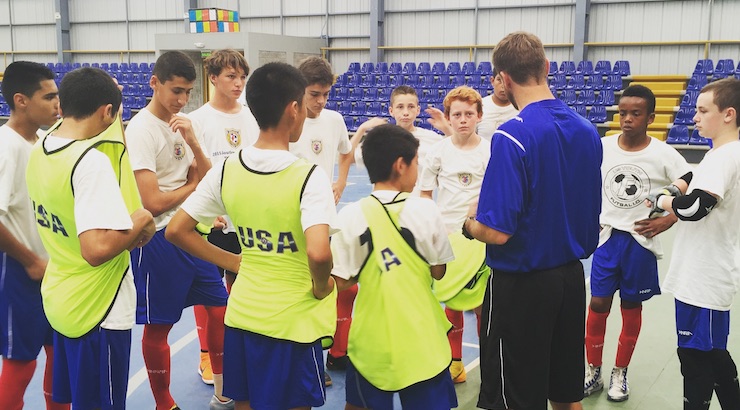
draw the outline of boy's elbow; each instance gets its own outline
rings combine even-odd
[[[83,258],[87,263],[93,267],[97,267],[103,264],[109,260],[116,255],[111,255],[111,251],[103,246],[97,246],[93,247],[81,247],[81,254]]]
[[[309,248],[307,252],[308,259],[315,264],[327,264],[332,262],[332,256],[330,248],[328,246],[324,249],[318,248],[313,249]]]

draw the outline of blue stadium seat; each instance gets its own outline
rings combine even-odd
[[[606,89],[612,90],[614,91],[618,91],[622,90],[623,85],[623,81],[621,76],[617,74],[612,74],[607,77],[605,90]]]
[[[462,66],[461,70],[462,74],[466,75],[470,75],[474,74],[476,70],[475,63],[473,62],[465,62]]]
[[[113,72],[120,72],[120,69],[118,63],[110,63],[109,68],[110,71]]]
[[[390,74],[400,74],[402,71],[402,66],[400,62],[392,62],[389,67],[389,70],[388,70]]]
[[[687,90],[682,99],[681,104],[680,102],[680,107],[695,107],[696,105],[696,101],[698,97],[699,93],[699,91],[695,90]]]
[[[389,87],[385,88],[383,88],[379,89],[378,96],[378,101],[385,102],[391,101],[390,100],[391,95],[393,89]]]
[[[479,63],[479,64],[476,71],[482,75],[492,75],[493,71],[492,64],[490,61],[483,61]]]
[[[577,97],[576,104],[586,106],[586,105],[590,106],[595,104],[595,94],[594,90],[589,90],[585,89],[581,90]]]
[[[336,95],[336,100],[341,101],[343,101],[348,100],[349,96],[349,88],[345,87],[341,87],[337,90]]]
[[[566,104],[570,106],[575,105],[577,97],[575,91],[573,90],[565,90],[560,94],[559,98]]]
[[[736,79],[740,79],[740,62],[739,60],[737,67],[736,65],[735,73],[735,77]]]
[[[139,71],[142,73],[151,73],[151,70],[149,64],[143,62],[139,64]]]
[[[580,90],[584,89],[585,85],[585,80],[583,75],[581,74],[575,74],[571,75],[569,80],[567,83],[565,88],[569,90]]]
[[[465,76],[462,74],[458,74],[454,75],[450,75],[450,83],[448,88],[453,88],[465,85]]]
[[[432,65],[431,72],[432,74],[437,75],[444,74],[446,69],[445,63],[441,62],[436,62]]]
[[[348,84],[349,78],[350,76],[346,73],[344,73],[336,77],[335,85],[341,86],[345,86]]]
[[[337,111],[338,103],[339,102],[332,100],[328,100],[325,106],[325,110],[326,109],[334,111]]]
[[[694,123],[693,118],[696,112],[694,107],[685,106],[687,107],[680,107],[676,115],[674,120],[674,124],[683,125],[690,125]]]
[[[422,88],[431,88],[434,86],[435,80],[435,76],[431,74],[425,74],[419,76],[418,86]]]
[[[353,106],[349,113],[350,115],[355,116],[365,115],[367,102],[361,101],[356,101],[353,105]]]
[[[585,60],[579,62],[577,67],[576,68],[576,74],[591,75],[593,72],[593,64],[591,61]]]
[[[605,122],[607,118],[606,113],[606,107],[602,105],[596,105],[592,107],[588,113],[587,118],[590,122],[595,123],[601,123]]]
[[[377,101],[373,102],[372,102],[367,106],[366,111],[367,116],[376,117],[380,115],[381,115],[381,102]]]
[[[91,67],[90,63],[82,63],[81,66],[82,67],[88,68]]]
[[[607,75],[612,73],[611,62],[607,60],[601,60],[596,63],[596,64],[594,68],[594,74],[598,74]]]
[[[349,113],[352,109],[352,102],[347,100],[343,101],[339,101],[337,105],[337,111],[344,115],[348,115]]]
[[[390,85],[390,75],[386,74],[384,74],[376,76],[376,83],[375,85],[380,88],[385,87],[389,87]]]
[[[364,76],[360,84],[361,87],[366,87],[364,88],[370,87],[374,87],[376,82],[376,75],[371,73],[369,73]]]
[[[575,74],[576,70],[575,62],[571,61],[563,61],[560,66],[560,68],[558,72],[561,74],[570,75]]]
[[[54,66],[53,71],[56,73],[66,73],[66,71],[64,65],[61,63],[56,63]]]
[[[707,86],[708,80],[707,75],[703,74],[694,74],[689,81],[687,88],[687,90],[695,90],[700,91],[706,84]]]
[[[691,145],[709,145],[709,140],[706,138],[702,137],[699,133],[698,129],[695,128],[692,133],[689,139],[688,144]]]
[[[603,89],[605,90],[601,90],[596,98],[594,105],[605,106],[610,106],[615,104],[615,96],[613,90]]]
[[[419,82],[419,75],[417,74],[411,74],[409,75],[404,77],[404,85],[407,85],[416,88]]]
[[[666,142],[669,144],[688,144],[690,138],[687,126],[683,125],[675,125],[670,128],[667,137]]]
[[[400,86],[404,84],[405,79],[404,75],[400,74],[393,76],[390,77],[390,87],[394,88]]]
[[[417,67],[417,69],[416,73],[422,75],[430,74],[431,72],[431,66],[429,62],[420,62]]]
[[[448,74],[440,74],[440,75],[436,77],[434,85],[435,88],[442,89],[448,88],[450,84],[450,75]]]
[[[587,110],[586,106],[587,105],[577,104],[572,107],[579,115],[580,115],[585,118],[587,117]]]
[[[348,100],[351,101],[358,101],[362,99],[364,92],[363,94],[363,89],[360,87],[354,87],[349,89]]]
[[[702,74],[709,75],[713,74],[714,69],[713,60],[709,59],[703,59],[697,61],[693,74]]]
[[[105,71],[109,71],[110,67],[109,68],[109,63],[100,63],[100,68]]]
[[[352,132],[356,131],[357,127],[353,124],[355,124],[355,117],[351,117],[346,115],[344,117],[345,124],[348,130]]]
[[[375,70],[374,65],[372,62],[366,62],[365,64],[364,62],[361,68],[360,73],[365,74],[371,73]]]
[[[447,67],[446,73],[452,75],[456,75],[461,73],[461,67],[459,62],[450,62]]]
[[[548,75],[554,75],[558,73],[558,66],[557,62],[553,61],[550,61],[550,63]]]
[[[140,71],[139,64],[137,63],[131,63],[129,64],[130,70],[130,72],[135,73],[141,72]]]
[[[402,73],[405,74],[412,74],[416,73],[416,64],[412,62],[408,62],[403,66]]]
[[[565,89],[566,85],[566,76],[563,74],[554,74],[551,79],[550,84],[551,86],[555,86],[556,89],[559,90]]]
[[[353,73],[360,72],[361,68],[361,66],[359,62],[351,62],[349,65],[347,72]]]
[[[355,87],[360,85],[361,81],[362,78],[360,73],[354,73],[352,74],[347,76],[347,80],[346,85],[348,87]]]
[[[617,74],[621,76],[627,76],[631,75],[631,72],[629,62],[625,60],[619,60],[615,62],[614,67],[612,72],[613,74]]]
[[[131,71],[130,67],[128,63],[121,63],[120,66],[120,71],[123,72],[131,72]]]
[[[466,85],[467,85],[473,88],[477,88],[481,86],[482,84],[482,76],[479,74],[474,73],[469,75],[466,79]]]
[[[603,75],[599,74],[590,74],[586,80],[585,84],[584,89],[600,90],[604,87]]]
[[[96,68],[100,68],[100,63],[93,63],[92,62],[91,67]]]
[[[388,66],[387,62],[378,62],[375,67],[374,73],[379,74],[384,74],[388,72]]]
[[[136,108],[141,109],[147,106],[147,101],[145,96],[136,96],[135,99],[135,104]]]
[[[368,87],[370,88],[365,88],[363,94],[363,101],[376,101],[378,97],[378,88],[376,87]]]

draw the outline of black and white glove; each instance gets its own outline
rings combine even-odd
[[[648,201],[653,205],[650,208],[649,218],[654,218],[662,215],[666,211],[659,206],[659,201],[661,197],[665,195],[673,197],[677,197],[682,195],[680,190],[675,184],[671,184],[664,187],[654,193],[649,195],[646,199]]]

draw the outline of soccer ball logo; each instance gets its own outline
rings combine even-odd
[[[615,206],[622,209],[633,208],[641,204],[650,191],[650,181],[644,170],[639,167],[632,165],[618,165],[607,172],[604,178],[604,188],[606,196],[610,203]]]
[[[226,137],[228,142],[232,147],[236,148],[240,146],[241,142],[241,135],[240,130],[236,129],[226,129]]]

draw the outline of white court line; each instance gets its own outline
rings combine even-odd
[[[131,396],[141,384],[147,380],[147,371],[146,367],[143,367],[133,376],[129,379],[127,395],[127,398]],[[170,352],[171,358],[190,343],[197,338],[197,330],[194,329],[171,345]]]
[[[468,372],[469,372],[476,368],[480,365],[480,359],[481,358],[477,357],[470,363],[466,366],[465,367],[465,371]]]
[[[480,348],[481,347],[477,344],[470,343],[464,342],[463,341],[462,345],[468,347],[476,348]]]

